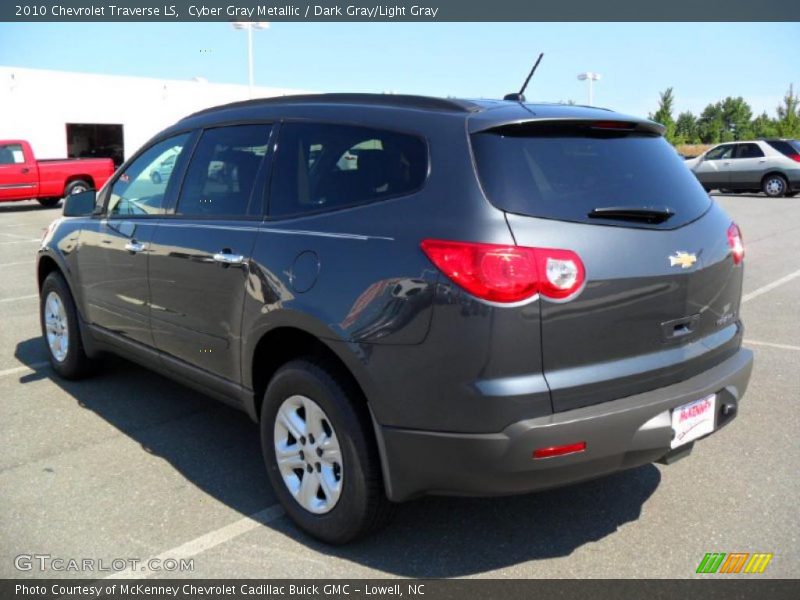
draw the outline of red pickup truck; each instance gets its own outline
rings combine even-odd
[[[37,199],[40,204],[47,207],[55,206],[65,196],[91,189],[99,189],[114,172],[114,162],[111,158],[36,160],[29,143],[23,140],[0,140],[0,202]]]

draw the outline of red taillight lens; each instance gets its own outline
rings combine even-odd
[[[727,231],[728,243],[733,258],[734,264],[741,264],[745,254],[741,232],[739,226],[732,222]]]
[[[585,271],[581,260],[574,252],[563,250],[427,239],[421,243],[421,248],[432,262],[449,278],[470,293],[485,300],[503,303],[517,302],[531,297],[538,293],[553,299],[564,299],[579,291],[585,280]]]
[[[800,154],[793,154],[788,157],[797,162],[800,162]]]
[[[540,459],[582,452],[586,450],[586,442],[579,442],[565,445],[542,448],[535,450],[532,455],[534,459]]]

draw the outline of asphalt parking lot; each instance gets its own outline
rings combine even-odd
[[[44,228],[61,209],[43,209],[33,202],[0,205],[0,538],[0,577],[99,577],[109,573],[19,571],[14,558],[22,554],[46,554],[67,559],[192,558],[192,572],[132,572],[136,576],[299,578],[306,577],[477,577],[502,578],[577,577],[691,577],[706,552],[767,552],[775,555],[762,577],[798,577],[800,561],[800,476],[800,409],[800,198],[770,199],[763,196],[715,196],[742,227],[747,255],[743,313],[747,344],[756,354],[755,372],[735,423],[696,446],[691,457],[671,466],[646,466],[603,479],[540,494],[498,499],[426,498],[402,506],[393,524],[378,535],[348,547],[329,548],[300,533],[279,510],[263,470],[256,429],[246,416],[120,359],[107,359],[97,377],[79,382],[59,381],[48,368],[38,322],[33,256]]]

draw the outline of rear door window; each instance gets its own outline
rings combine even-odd
[[[664,222],[647,224],[615,222],[615,225],[671,229],[696,219],[708,209],[711,201],[694,176],[674,150],[662,137],[652,134],[593,130],[587,125],[566,126],[514,125],[471,135],[478,173],[488,199],[498,208],[516,214],[569,221],[598,223],[607,221],[589,217],[589,213],[598,208],[669,209],[674,215]]]
[[[738,145],[735,154],[735,158],[739,159],[752,158],[759,158],[764,156],[764,153],[758,145],[753,143],[743,143]]]
[[[286,123],[281,128],[273,173],[269,209],[271,216],[279,217],[340,208],[371,202],[412,193],[421,187],[427,175],[428,165],[427,146],[421,138],[411,135],[359,126],[330,124]]]
[[[189,164],[177,207],[176,214],[190,216],[230,216],[235,217],[247,215],[252,198],[256,196],[255,202],[259,207],[256,213],[260,214],[260,202],[256,181],[259,170],[266,157],[272,125],[267,124],[219,127],[207,130],[202,134]]]

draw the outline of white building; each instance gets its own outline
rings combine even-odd
[[[118,161],[131,155],[154,134],[191,113],[212,106],[248,99],[249,86],[211,83],[201,78],[188,81],[105,75],[0,66],[0,139],[25,139],[31,143],[38,158],[95,156],[112,156]],[[301,90],[255,87],[253,97],[265,97],[301,93]]]

